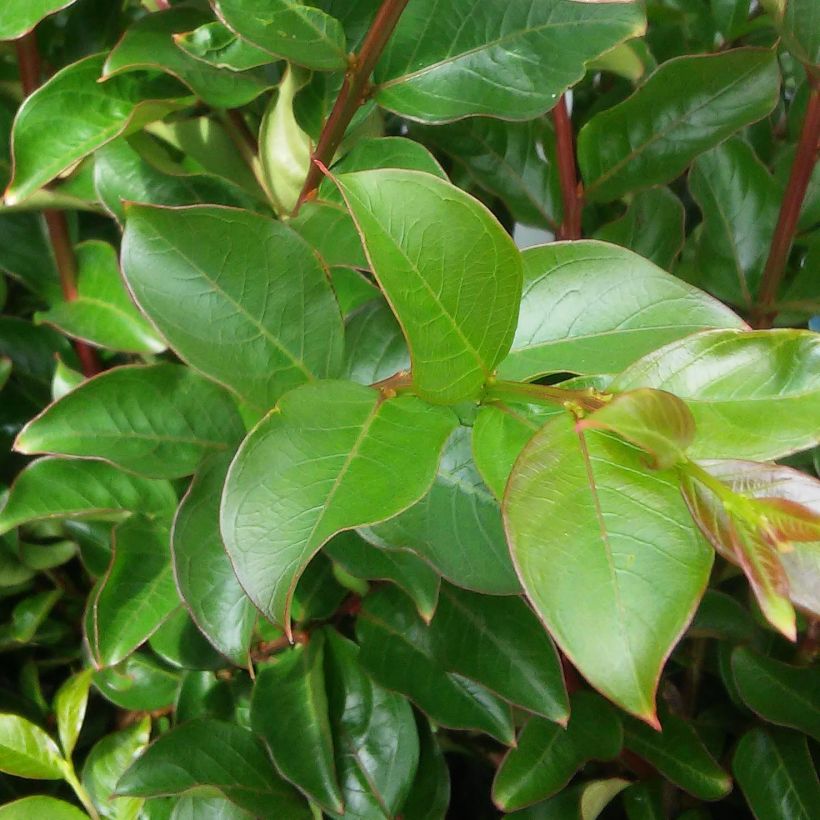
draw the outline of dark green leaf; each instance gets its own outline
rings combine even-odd
[[[402,807],[401,814],[404,820],[444,820],[450,803],[450,780],[449,771],[443,752],[427,721],[419,716],[417,722],[420,738],[420,751],[417,771],[407,799]]]
[[[134,653],[118,666],[97,671],[94,676],[94,682],[99,691],[110,701],[124,710],[151,711],[166,708],[174,702],[179,686],[179,678],[178,674],[160,664],[146,653]]]
[[[809,66],[816,68],[820,63],[820,14],[814,0],[764,0],[761,4],[769,11],[786,46],[798,60]]]
[[[174,711],[177,723],[200,717],[211,717],[219,719],[229,720],[233,719],[236,704],[231,687],[231,681],[219,678],[214,672],[206,670],[190,670],[183,677]]]
[[[153,652],[170,666],[182,669],[205,670],[219,669],[227,666],[226,661],[205,638],[192,620],[185,606],[178,606],[162,623],[149,639],[149,645]]]
[[[611,778],[599,780],[581,782],[564,790],[554,797],[530,807],[507,816],[516,820],[595,820],[611,801],[629,785],[629,781],[619,778]]]
[[[0,227],[4,240],[0,245],[0,269],[24,283],[26,287],[50,303],[62,299],[59,278],[53,258],[42,214],[27,212],[12,212],[0,214]]]

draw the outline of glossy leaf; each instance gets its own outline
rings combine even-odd
[[[508,554],[498,503],[482,480],[472,460],[471,445],[471,431],[465,427],[457,427],[447,442],[432,486],[424,498],[404,512],[384,522],[361,531],[364,537],[379,547],[396,550],[409,550],[430,563],[436,571],[458,586],[490,594],[515,594],[521,589]]]
[[[385,400],[372,389],[344,382],[326,382],[305,386],[285,396],[243,443],[229,471],[222,502],[221,529],[227,550],[241,584],[254,602],[271,620],[289,629],[291,599],[297,579],[313,555],[336,533],[390,517],[418,500],[431,484],[444,440],[455,424],[455,417],[447,409],[431,407],[411,396]],[[268,502],[272,497],[280,500],[275,506]]]
[[[695,422],[685,403],[672,394],[664,391],[640,388],[635,390],[618,394],[606,405],[580,421],[577,426],[580,430],[589,429],[611,431],[650,454],[652,467],[667,470],[683,459],[685,452],[695,437]]]
[[[399,325],[387,304],[381,300],[372,300],[362,306],[347,318],[345,332],[345,357],[344,374],[349,380],[363,384],[372,384],[387,378],[400,371],[410,371],[410,359],[406,343]]]
[[[311,814],[303,798],[277,775],[260,740],[250,731],[238,725],[210,719],[196,719],[176,727],[151,744],[118,781],[117,795],[148,797],[182,793],[199,786],[211,786],[219,790],[225,797],[254,814],[265,815],[271,806],[292,820],[309,820]]]
[[[9,714],[0,714],[0,771],[29,779],[62,779],[66,770],[64,761],[56,744],[40,727],[17,715]]]
[[[596,114],[581,130],[578,139],[578,157],[584,180],[586,196],[593,201],[611,201],[629,192],[668,182],[677,177],[698,154],[717,145],[739,128],[761,119],[771,112],[779,97],[780,78],[775,53],[761,49],[733,49],[720,54],[685,56],[663,63],[627,101]]]
[[[816,5],[810,0],[764,0],[761,4],[770,13],[778,31],[790,52],[800,61],[808,66],[817,67],[820,63],[820,18]]]
[[[570,721],[565,728],[536,717],[530,718],[519,735],[516,747],[508,752],[497,770],[492,789],[493,800],[504,812],[519,809],[551,796],[563,788],[578,769],[590,759],[608,760],[617,756],[621,750],[623,734],[619,721],[611,707],[597,695],[587,692],[579,692],[572,697]]]
[[[103,667],[119,663],[151,635],[179,604],[170,564],[168,545],[169,539],[167,527],[135,515],[114,530],[114,548],[112,562],[106,574],[99,582],[89,601],[91,631],[86,637],[97,663]]]
[[[593,686],[626,710],[656,726],[655,691],[663,664],[689,622],[706,585],[712,562],[712,552],[699,536],[678,493],[676,476],[668,471],[649,471],[642,463],[642,453],[608,435],[592,431],[576,431],[569,415],[550,421],[526,446],[511,475],[504,501],[505,524],[513,558],[527,596],[560,647]],[[660,585],[665,590],[662,598],[655,593]]]
[[[175,800],[170,820],[252,820],[253,816],[221,796],[217,793],[212,793],[210,789],[194,789]]]
[[[329,812],[344,813],[342,794],[337,780],[323,670],[324,654],[323,634],[312,636],[307,646],[296,646],[260,671],[256,679],[251,706],[251,719],[254,730],[263,737],[280,772],[311,799]]]
[[[190,56],[219,68],[225,68],[235,71],[242,71],[258,67],[272,62],[272,54],[253,45],[237,35],[220,22],[210,22],[202,25],[192,31],[174,35],[174,43]]]
[[[622,41],[641,34],[645,25],[642,9],[634,3],[598,4],[569,3],[562,0],[480,0],[447,0],[444,4],[430,0],[421,0],[406,10],[375,72],[377,103],[410,119],[434,123],[450,121],[475,114],[510,119],[530,119],[550,109],[558,95],[582,78],[586,64]]]
[[[86,669],[70,677],[60,688],[55,696],[54,707],[56,714],[58,732],[62,749],[66,757],[70,757],[76,744],[85,717],[89,691],[92,680],[92,670]]]
[[[418,616],[409,599],[395,588],[385,587],[366,597],[356,625],[357,635],[361,645],[361,663],[370,675],[380,684],[404,693],[437,723],[452,728],[479,730],[508,745],[513,742],[514,737],[509,708],[482,686],[458,674],[445,671],[436,658],[432,635]]]
[[[595,820],[613,799],[629,786],[629,781],[619,778],[606,779],[580,782],[564,790],[554,797],[508,816],[517,820],[591,820]]]
[[[553,644],[532,610],[518,597],[494,597],[475,594],[446,584],[442,587],[438,607],[430,629],[435,655],[439,663],[446,669],[477,681],[516,705],[558,723],[565,724],[569,716],[569,707],[559,660]]]
[[[12,40],[20,37],[33,29],[43,18],[71,5],[76,0],[9,0],[5,5],[2,20],[0,24],[0,40]]]
[[[739,693],[746,704],[767,721],[803,731],[816,739],[820,738],[820,706],[817,701],[817,694],[820,690],[820,671],[810,667],[803,668],[792,666],[764,656],[746,647],[737,647],[732,654],[732,670]]]
[[[163,709],[174,703],[179,685],[179,675],[172,670],[156,661],[153,657],[145,653],[137,652],[115,667],[111,667],[95,672],[94,681],[96,687],[106,699],[125,710],[148,711]]]
[[[189,369],[174,364],[160,364],[151,366],[128,366],[112,369],[77,387],[30,422],[18,436],[14,446],[21,452],[31,454],[45,453],[103,459],[130,471],[153,478],[173,478],[191,474],[205,457],[227,451],[243,436],[242,421],[229,394]]]
[[[405,332],[411,353],[414,384],[421,398],[438,403],[453,403],[474,397],[508,349],[513,335],[521,289],[521,259],[509,236],[485,208],[455,187],[431,175],[401,170],[374,170],[341,175],[336,180],[360,232],[373,271]]]
[[[444,820],[450,803],[450,781],[449,770],[441,748],[427,721],[420,717],[417,721],[420,738],[420,751],[417,771],[407,799],[402,807],[402,817],[406,820]]]
[[[702,329],[746,326],[734,313],[710,297],[625,249],[595,241],[553,243],[524,251],[525,285],[518,325],[510,353],[499,367],[499,377],[507,379],[525,380],[553,372],[596,373],[617,372],[656,348]]]
[[[46,796],[28,796],[0,806],[0,819],[5,820],[29,820],[33,817],[47,817],[51,820],[85,820],[88,816],[75,806],[62,800]]]
[[[671,782],[703,800],[717,800],[727,795],[732,787],[731,779],[707,750],[693,727],[682,718],[668,712],[662,715],[663,730],[659,732],[640,722],[627,718],[624,722],[624,745],[649,763]]]
[[[271,407],[284,392],[314,378],[333,375],[340,365],[343,331],[339,311],[324,272],[312,249],[284,224],[243,211],[213,207],[175,209],[130,206],[122,254],[124,273],[134,298],[178,354],[196,368],[232,389],[245,401],[263,410]]]
[[[278,57],[308,68],[319,70],[344,70],[347,65],[347,51],[344,31],[339,21],[312,4],[303,3],[298,0],[212,0],[215,10],[222,21],[250,43]]]
[[[244,106],[264,92],[270,84],[260,75],[223,70],[194,59],[175,45],[172,35],[190,30],[209,18],[191,7],[174,8],[144,16],[131,25],[106,59],[102,75],[107,78],[141,69],[157,69],[172,75],[184,83],[206,104],[220,108]]]
[[[244,666],[247,661],[251,638],[257,612],[238,582],[225,551],[219,531],[219,505],[223,486],[232,454],[226,453],[209,459],[198,471],[177,512],[172,532],[172,548],[174,572],[179,591],[194,621],[211,643],[237,666]]]
[[[5,239],[0,248],[0,268],[10,276],[22,282],[28,289],[41,296],[50,303],[61,298],[61,291],[59,278],[51,252],[44,220],[40,214],[25,212],[0,212],[0,228]]]
[[[610,389],[617,391],[648,387],[671,392],[686,402],[695,420],[697,436],[689,451],[690,457],[774,459],[811,446],[820,440],[816,420],[820,411],[820,340],[815,334],[798,330],[784,329],[762,332],[716,331],[694,335],[671,344],[642,358],[614,380]]]
[[[115,78],[103,83],[98,82],[102,72],[105,55],[94,55],[66,67],[53,76],[23,103],[15,120],[13,136],[14,176],[5,195],[7,205],[20,202],[90,153],[121,134],[136,130],[146,123],[184,105],[187,92],[172,78],[140,73]],[[55,121],[61,122],[58,129],[51,127]]]
[[[698,157],[693,164],[689,176],[689,188],[703,215],[703,224],[697,241],[696,264],[710,291],[731,303],[750,308],[759,289],[761,275],[767,258],[780,206],[781,191],[775,181],[747,143],[737,137]]]
[[[755,817],[775,820],[811,820],[820,801],[820,785],[805,737],[785,730],[765,730],[759,727],[751,730],[742,738],[736,749],[733,760],[733,771],[740,787]]]
[[[7,501],[0,514],[0,533],[24,523],[55,518],[80,518],[103,519],[119,518],[125,513],[135,511],[151,514],[170,515],[176,505],[176,497],[169,483],[129,475],[106,463],[44,457],[33,462],[19,474],[13,485]]]
[[[149,646],[153,652],[170,666],[182,669],[205,670],[221,669],[226,666],[225,660],[205,638],[192,620],[185,606],[177,606],[153,633],[149,639]]]
[[[410,791],[419,761],[419,742],[412,710],[408,702],[400,696],[384,689],[368,677],[359,664],[359,652],[356,645],[328,629],[325,662],[331,723],[334,737],[337,769],[344,799],[344,813],[333,815],[355,820],[388,819],[396,816]]]

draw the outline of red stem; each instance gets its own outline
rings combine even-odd
[[[774,304],[781,281],[783,277],[799,219],[801,209],[817,156],[820,133],[820,82],[809,74],[810,94],[807,109],[783,201],[764,270],[756,308],[754,312],[753,323],[756,327],[770,328],[777,314]]]
[[[171,8],[169,0],[155,0],[156,5],[158,10],[161,11]]]
[[[76,263],[64,211],[47,209],[43,212],[57,269],[59,274],[62,292],[66,301],[71,301],[77,298],[76,280],[77,276]],[[37,48],[35,33],[31,31],[16,41],[16,47],[21,83],[24,95],[28,96],[39,88],[41,72],[39,54]],[[73,344],[85,376],[90,377],[100,372],[101,368],[96,352],[92,347],[78,340],[74,340]]]
[[[319,163],[325,166],[330,165],[353,117],[366,98],[369,78],[397,23],[409,0],[383,0],[358,53],[351,60],[342,88],[320,136],[317,146],[311,157],[310,167],[294,212],[298,212],[300,205],[311,197],[321,181],[322,173]]]
[[[566,103],[565,95],[561,95],[551,113],[556,131],[558,172],[563,204],[563,220],[558,232],[558,239],[581,239],[581,221],[583,202],[583,190],[577,178],[573,130]]]

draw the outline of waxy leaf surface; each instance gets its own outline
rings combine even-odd
[[[20,777],[31,779],[61,779],[65,772],[65,765],[59,749],[54,741],[43,729],[22,717],[12,714],[0,714],[0,771]]]
[[[0,21],[0,40],[12,40],[20,37],[34,28],[41,19],[71,5],[76,0],[5,0],[3,11],[3,15]]]

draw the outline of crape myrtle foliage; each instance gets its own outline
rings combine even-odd
[[[0,171],[6,191],[0,213],[0,483],[0,818],[445,818],[745,817],[810,820],[820,803],[811,745],[820,737],[817,619],[820,615],[820,336],[820,173],[814,169],[820,124],[820,7],[815,0],[649,0],[645,3],[560,0],[143,0],[4,0],[0,6]]]

